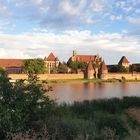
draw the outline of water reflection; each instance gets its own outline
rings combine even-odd
[[[82,83],[78,82],[80,83],[59,83],[51,85],[53,87],[53,91],[49,92],[48,94],[51,98],[56,100],[59,103],[64,103],[62,102],[68,103],[72,103],[75,101],[91,100],[96,99],[112,98],[116,97],[121,98],[124,96],[140,96],[140,92],[139,94],[140,88],[140,83]]]

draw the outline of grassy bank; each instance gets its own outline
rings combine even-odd
[[[50,112],[48,117],[47,115],[46,118],[42,123],[42,120],[38,120],[38,122],[34,122],[32,129],[35,130],[31,132],[29,131],[23,131],[22,133],[22,137],[27,138],[30,140],[34,139],[39,140],[139,140],[140,138],[140,98],[138,97],[126,97],[122,99],[113,98],[115,99],[101,100],[88,101],[80,102],[76,102],[72,105],[68,105],[64,104],[59,106],[55,103],[53,107],[49,112]],[[15,134],[11,134],[19,138],[21,138],[21,133],[16,132],[18,133]]]
[[[140,98],[135,97],[131,97],[131,98],[126,97],[122,99],[115,99],[103,100],[91,101],[77,102],[72,105],[65,105],[57,106],[56,109],[57,111],[53,118],[52,116],[50,121],[48,121],[49,125],[47,126],[51,127],[49,129],[52,136],[56,130],[58,134],[58,135],[62,137],[66,140],[86,140],[84,139],[91,140],[134,140],[139,140],[140,138],[140,124],[139,120],[136,119],[135,115],[139,118],[140,112],[136,115],[138,109],[140,111]],[[132,115],[134,111],[136,113]]]
[[[123,80],[117,79],[110,79],[106,80],[96,79],[63,79],[59,80],[44,80],[40,82],[45,83],[61,83],[76,82],[81,82],[85,83],[89,82],[98,83],[106,83],[104,82],[109,83],[113,83],[128,82],[140,82],[140,80],[125,80],[121,79]]]

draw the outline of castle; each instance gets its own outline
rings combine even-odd
[[[46,64],[46,66],[48,73],[51,73],[52,70],[57,68],[58,67],[60,62],[58,58],[59,57],[54,56],[54,54],[52,53],[50,53],[49,56],[44,58],[44,60]]]
[[[116,78],[115,75],[113,78],[112,73],[115,72],[118,76],[122,75],[117,70],[117,68],[121,67],[127,69],[132,68],[132,75],[133,77],[135,76],[133,73],[139,71],[140,71],[140,64],[131,64],[125,56],[122,56],[122,57],[118,63],[119,64],[113,65],[106,65],[105,61],[102,58],[99,54],[95,55],[84,55],[78,54],[76,50],[74,50],[72,56],[69,58],[68,63],[73,62],[82,62],[87,64],[86,70],[84,71],[81,70],[80,72],[84,74],[84,78],[90,79],[97,78],[103,79]],[[20,74],[22,73],[21,68],[23,65],[23,60],[25,59],[0,59],[0,67],[1,67],[9,74]],[[57,69],[58,68],[60,63],[61,63],[57,57],[52,53],[51,53],[46,57],[45,55],[44,59],[43,59],[46,65],[46,69],[49,75],[50,74],[51,74],[53,70]],[[68,71],[67,73],[72,73],[72,71]],[[116,69],[116,71],[112,71],[115,69]],[[76,72],[79,73],[79,71]]]

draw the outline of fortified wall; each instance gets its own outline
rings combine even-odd
[[[42,74],[38,75],[39,79],[42,80],[59,80],[74,79],[84,79],[85,77],[85,75],[81,73],[79,74]],[[108,73],[104,76],[106,77],[101,79],[120,79],[125,78],[127,80],[140,80],[140,73]],[[10,74],[7,76],[13,80],[26,79],[29,77],[25,74]],[[90,77],[89,79],[91,79]]]
[[[140,80],[140,73],[108,73],[107,75],[107,79],[120,79],[125,78],[127,80]]]
[[[84,79],[84,74],[80,73],[82,74],[42,74],[38,75],[40,81],[41,80],[58,80],[73,79]],[[25,74],[10,74],[7,76],[13,80],[27,79],[29,77]]]

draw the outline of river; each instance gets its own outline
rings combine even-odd
[[[140,98],[140,83],[102,83],[88,83],[76,82],[73,82],[69,83],[61,83],[51,84],[53,90],[48,93],[47,93],[50,97],[52,99],[56,100],[56,101],[58,104],[63,103],[71,104],[75,101],[93,100],[98,99],[115,98],[113,97],[121,98],[125,96],[139,96]]]

